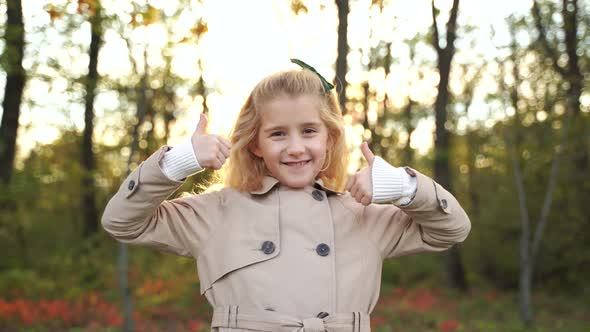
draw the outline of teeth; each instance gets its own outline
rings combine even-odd
[[[307,163],[307,161],[302,161],[300,162],[288,162],[285,164],[292,166],[301,166]]]

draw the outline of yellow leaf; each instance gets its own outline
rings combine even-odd
[[[144,21],[143,24],[145,25],[149,25],[155,23],[159,20],[160,16],[160,10],[150,5],[149,4],[147,12],[143,14]]]
[[[201,20],[197,23],[197,25],[192,28],[191,31],[194,35],[199,36],[200,36],[208,32],[208,27],[206,23]]]
[[[46,11],[49,15],[52,22],[58,19],[60,19],[63,15],[64,14],[60,11],[58,11],[56,7],[52,5],[51,5],[46,8]]]

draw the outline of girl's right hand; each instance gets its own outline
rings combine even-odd
[[[207,134],[207,127],[208,121],[206,116],[202,113],[201,113],[199,122],[196,129],[191,138],[192,145],[198,162],[201,167],[219,171],[230,154],[231,145],[230,141],[218,135]]]

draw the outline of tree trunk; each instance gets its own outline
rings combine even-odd
[[[456,23],[458,11],[459,0],[454,0],[449,19],[446,25],[446,45],[443,47],[440,46],[436,14],[436,9],[433,0],[432,5],[433,27],[433,45],[437,52],[438,56],[438,68],[440,77],[437,97],[435,103],[435,149],[434,176],[437,182],[451,192],[451,183],[449,151],[449,133],[445,126],[447,119],[447,108],[449,100],[449,94],[448,87],[451,64],[455,52],[454,43],[456,36]],[[465,290],[468,288],[465,277],[459,249],[456,246],[447,251],[446,265],[449,283],[450,287]]]
[[[403,120],[404,128],[408,136],[404,145],[403,152],[403,165],[412,165],[414,158],[414,151],[411,146],[412,135],[415,130],[414,119],[414,107],[417,103],[413,100],[412,100],[410,95],[408,93],[408,101],[407,105],[403,108]],[[416,45],[415,41],[411,40],[408,45],[410,52],[410,60],[413,65],[415,58],[415,49]],[[388,54],[391,54],[391,48],[388,49]]]
[[[2,104],[3,113],[0,128],[0,181],[5,189],[10,182],[12,176],[15,158],[17,133],[19,125],[20,107],[21,102],[26,79],[26,75],[22,64],[25,44],[24,39],[24,27],[22,11],[22,4],[20,0],[7,0],[7,20],[5,34],[5,47],[2,61],[6,74],[6,83],[3,103]]]
[[[340,90],[339,91],[339,101],[343,114],[347,113],[346,106],[346,91],[347,83],[346,79],[347,67],[347,57],[349,48],[347,38],[347,23],[349,11],[349,0],[336,0],[336,4],[338,9],[338,19],[339,23],[338,28],[338,40],[336,70],[336,82],[339,83]]]
[[[123,319],[124,317],[123,330],[129,332],[134,330],[134,324],[132,312],[133,308],[131,293],[128,280],[128,246],[122,242],[119,246],[118,264],[119,284],[123,301]],[[133,162],[133,158],[139,147],[139,130],[144,120],[147,109],[147,86],[148,76],[147,53],[147,45],[143,53],[143,65],[144,63],[143,75],[138,88],[137,112],[137,121],[134,127],[132,136],[133,140],[131,146],[130,153],[128,158],[126,176],[131,173],[131,166]],[[134,68],[138,68],[137,63]]]
[[[203,68],[201,58],[199,58],[198,62],[199,70],[200,68],[200,73],[199,78],[197,84],[197,90],[199,94],[203,98],[202,101],[203,113],[208,116],[209,112],[209,111],[207,103],[207,88],[204,79]]]
[[[96,93],[97,82],[99,78],[97,70],[98,54],[101,42],[102,27],[100,3],[96,2],[94,14],[90,17],[91,31],[91,39],[89,53],[89,61],[88,74],[86,80],[85,113],[85,127],[83,132],[82,153],[82,213],[84,220],[84,226],[83,235],[87,238],[98,232],[98,216],[95,199],[96,191],[94,178],[96,169],[96,163],[92,149],[93,145],[94,115],[94,110],[93,106]]]
[[[412,123],[412,110],[415,102],[408,97],[408,104],[404,107],[403,114],[404,122],[404,127],[408,135],[403,149],[403,165],[413,165],[414,152],[411,146],[411,139],[413,132],[415,129]]]
[[[519,305],[521,317],[526,326],[531,324],[533,315],[531,301],[532,275],[532,263],[530,260],[529,250],[527,245],[529,244],[528,238],[526,238],[523,231],[521,235],[520,252],[520,265],[519,288]]]
[[[513,38],[511,42],[511,53],[510,60],[513,62],[512,71],[514,82],[509,94],[511,106],[514,108],[514,129],[510,134],[505,134],[505,140],[508,150],[513,170],[519,206],[521,230],[519,256],[520,260],[519,289],[519,306],[521,318],[526,324],[530,323],[532,319],[531,293],[532,281],[532,272],[533,270],[530,252],[531,245],[530,240],[530,222],[529,213],[527,205],[527,199],[522,171],[520,155],[520,148],[523,140],[520,127],[521,123],[518,106],[519,96],[518,88],[520,81],[517,48],[516,40]],[[515,37],[514,22],[509,22],[511,35]],[[502,86],[502,91],[506,89],[501,82]],[[500,80],[505,76],[502,74]]]
[[[155,151],[157,150],[160,145],[155,134],[156,120],[157,116],[157,112],[155,108],[154,101],[157,98],[156,95],[160,91],[153,91],[152,97],[147,100],[146,107],[146,117],[145,122],[150,124],[149,128],[146,133],[145,138],[147,144],[146,148],[142,151],[141,155],[141,159],[145,159]]]
[[[451,188],[451,181],[449,167],[449,132],[445,127],[447,120],[447,113],[446,108],[448,104],[449,94],[448,89],[448,85],[451,57],[445,54],[440,57],[438,66],[440,78],[437,97],[435,104],[435,149],[434,172],[436,181],[448,190]]]
[[[477,168],[476,167],[476,163],[477,141],[477,137],[474,130],[468,130],[467,137],[467,153],[469,162],[468,181],[468,191],[470,199],[470,205],[471,209],[470,214],[473,219],[476,220],[478,219],[480,208],[480,200],[478,191],[476,189],[476,177],[475,173]]]
[[[6,75],[6,83],[2,108],[3,112],[0,127],[0,211],[17,211],[15,199],[10,193],[10,185],[14,169],[14,163],[16,152],[16,143],[19,124],[20,108],[24,89],[26,82],[26,74],[22,65],[25,45],[24,36],[24,27],[22,11],[22,4],[20,0],[7,0],[7,19],[4,37],[5,41],[5,47],[1,59]],[[17,220],[14,225],[16,239],[19,244],[23,267],[27,265],[29,260],[24,225]],[[4,227],[3,223],[8,222],[7,220],[0,220],[0,228]]]
[[[521,81],[519,74],[517,47],[514,37],[511,42],[511,57],[514,82],[510,90],[510,102],[515,111],[513,132],[504,136],[513,169],[519,205],[521,229],[520,248],[519,302],[521,318],[526,325],[531,325],[533,320],[533,309],[531,298],[535,261],[540,245],[552,203],[565,143],[569,134],[571,122],[575,115],[570,108],[565,115],[565,123],[563,127],[556,151],[553,158],[540,216],[533,234],[529,214],[523,172],[520,155],[520,148],[523,141],[521,123],[518,110],[519,98],[518,87]],[[511,36],[515,36],[516,32],[512,21],[510,25]],[[507,89],[502,80],[500,80],[501,91]],[[500,77],[504,77],[503,72]]]
[[[578,35],[578,22],[577,18],[578,10],[578,0],[563,0],[562,16],[563,16],[568,64],[568,75],[564,78],[570,83],[570,87],[566,95],[568,98],[568,106],[574,119],[575,129],[573,134],[577,137],[585,135],[585,122],[581,115],[581,111],[580,98],[582,93],[584,77],[580,68],[578,52]],[[588,156],[587,149],[582,142],[582,146],[578,150],[582,152],[574,161],[577,169],[578,176],[588,179]],[[584,181],[580,181],[584,189]],[[582,192],[588,193],[587,189]]]

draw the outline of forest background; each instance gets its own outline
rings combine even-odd
[[[211,312],[200,294],[194,260],[119,245],[101,230],[101,212],[128,173],[163,144],[175,145],[191,135],[201,111],[209,116],[209,131],[226,136],[247,94],[259,79],[278,70],[298,68],[288,61],[292,57],[305,60],[336,85],[344,115],[351,157],[350,174],[362,166],[359,144],[366,139],[373,151],[395,165],[409,165],[435,178],[459,199],[474,225],[467,241],[443,254],[425,254],[384,263],[382,297],[371,319],[375,331],[587,331],[590,327],[590,214],[590,0],[417,1],[353,0],[230,1],[196,0],[49,0],[39,1],[1,0],[0,5],[1,98],[0,165],[0,331],[207,330]],[[198,190],[215,175],[208,171],[189,178],[178,193]]]

